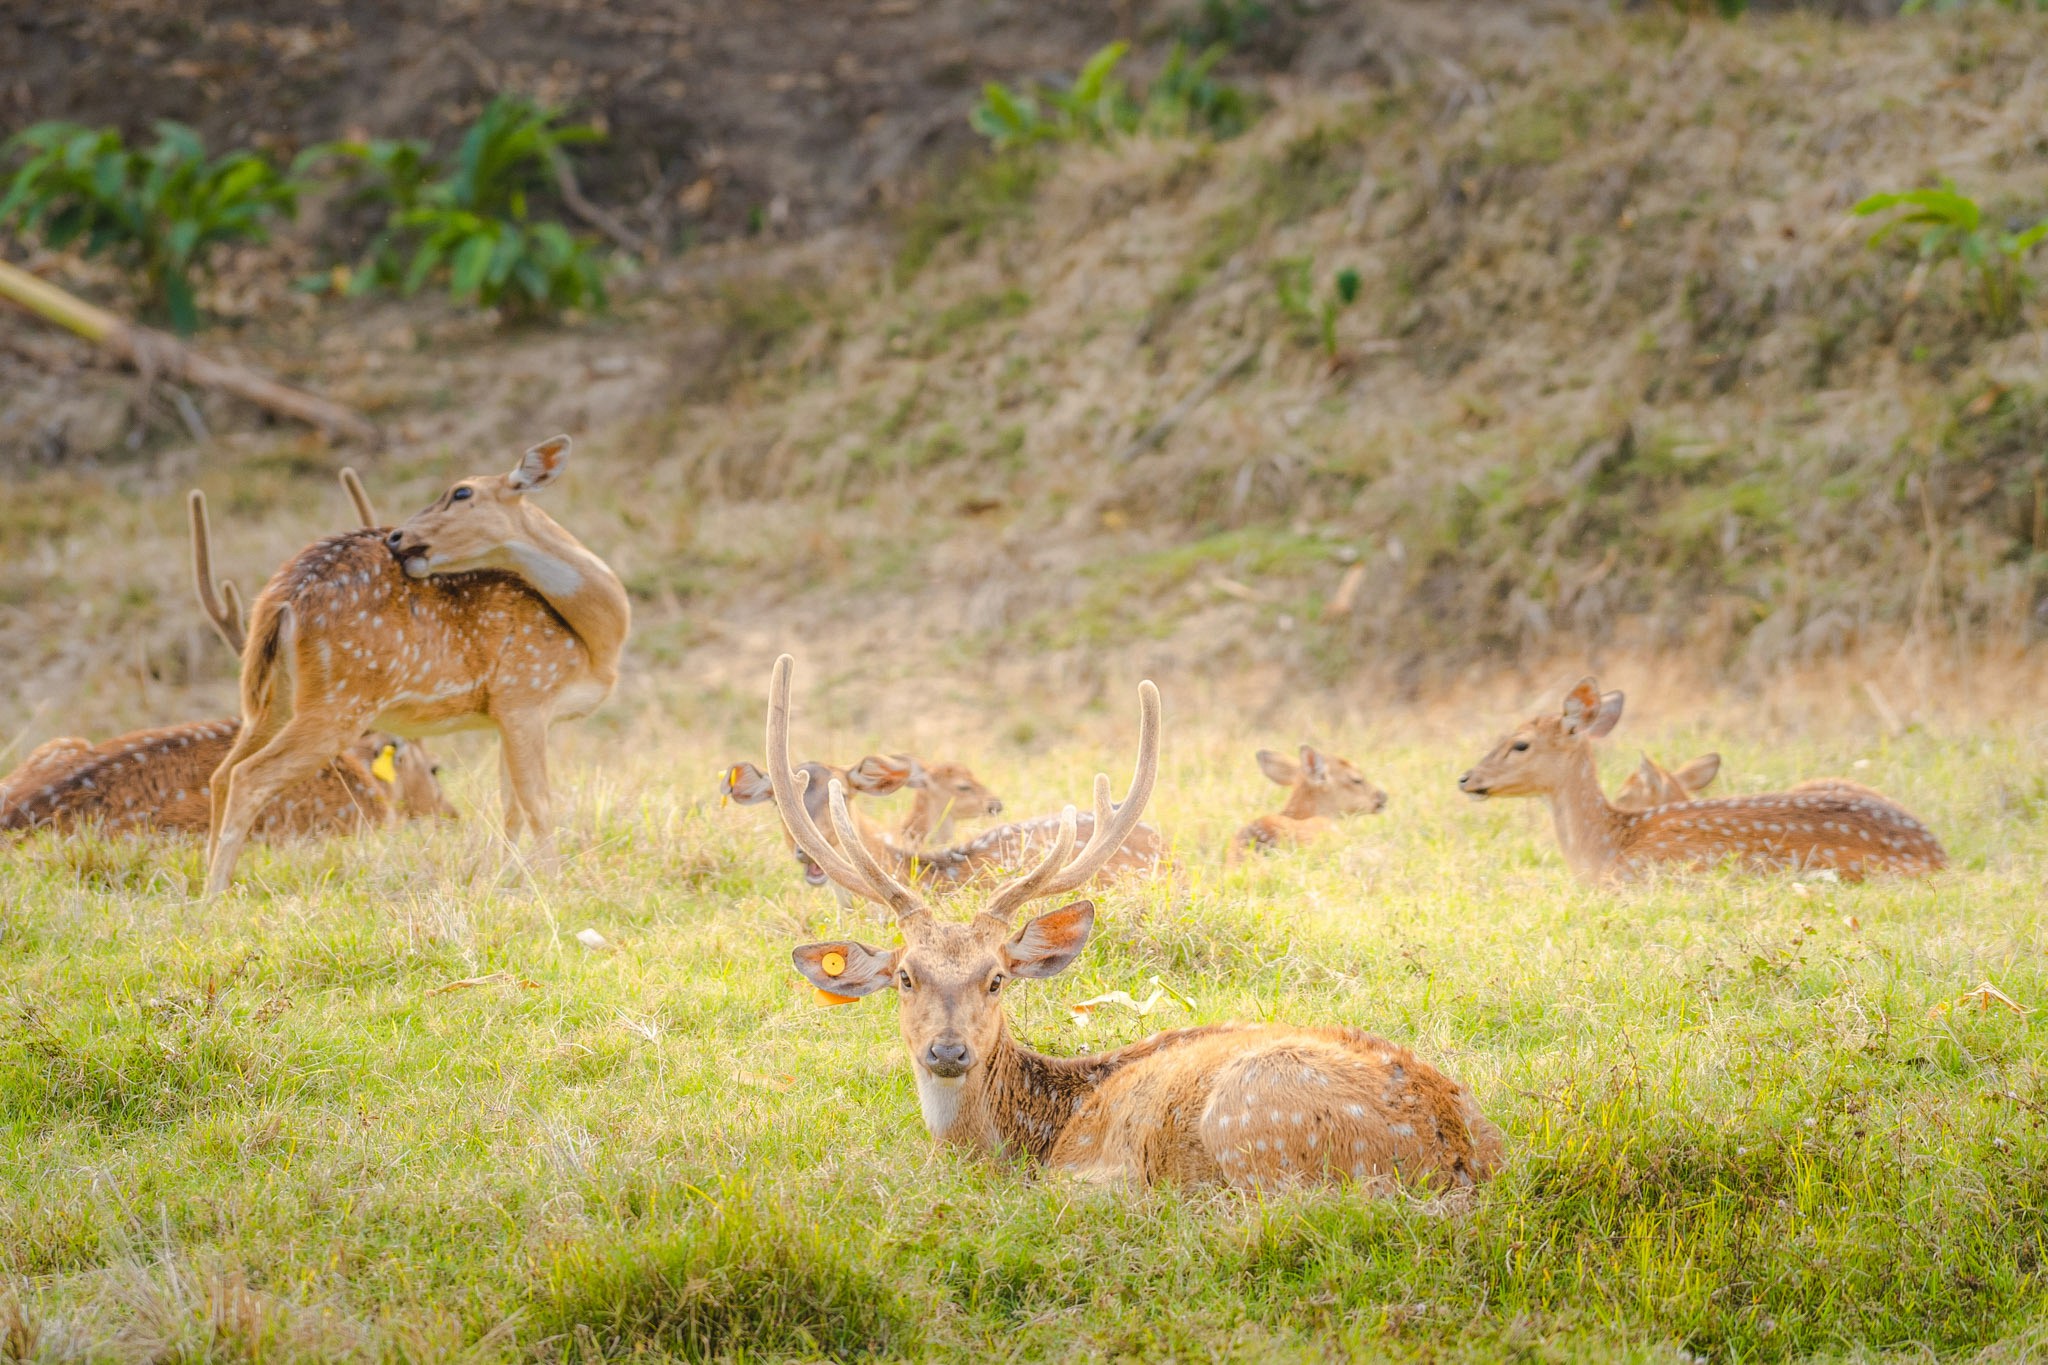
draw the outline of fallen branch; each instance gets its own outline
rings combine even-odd
[[[1124,446],[1115,456],[1116,463],[1127,463],[1159,443],[1218,389],[1255,359],[1263,343],[1253,338],[1234,352],[1169,411]]]
[[[247,369],[211,359],[165,333],[133,323],[74,296],[5,261],[0,261],[0,297],[91,341],[147,377],[187,382],[233,395],[273,413],[320,429],[332,435],[373,443],[380,439],[376,426],[347,407],[279,383]]]
[[[583,195],[567,157],[556,151],[549,159],[558,190],[565,205],[579,217],[602,232],[616,244],[633,254],[645,257],[652,255],[650,242],[647,238],[633,231],[614,215],[591,202]]]

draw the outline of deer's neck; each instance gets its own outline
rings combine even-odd
[[[897,842],[913,850],[932,839],[943,841],[951,836],[953,824],[951,801],[943,801],[926,787],[915,788],[912,807],[897,831]]]
[[[538,508],[527,508],[527,538],[505,547],[506,567],[543,596],[585,645],[594,672],[608,684],[616,681],[618,660],[630,625],[630,602],[620,581],[608,565]]]
[[[923,1115],[934,1140],[992,1154],[1022,1155],[1042,1164],[1081,1103],[1120,1065],[1118,1053],[1072,1058],[1046,1057],[1014,1042],[1005,1027],[991,1056],[969,1075],[950,1082],[933,1077],[913,1063]]]
[[[1290,790],[1288,798],[1280,812],[1283,817],[1293,820],[1306,820],[1318,817],[1322,813],[1315,795],[1307,786],[1298,784]]]
[[[1605,874],[1618,859],[1628,831],[1640,817],[1612,807],[1599,786],[1597,770],[1590,745],[1582,745],[1571,755],[1565,779],[1551,789],[1548,796],[1563,856],[1576,873],[1594,878]]]

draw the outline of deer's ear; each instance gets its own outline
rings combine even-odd
[[[564,466],[572,445],[571,439],[565,435],[557,435],[528,449],[519,464],[508,477],[508,485],[513,492],[524,493],[544,487],[556,479]]]
[[[1674,775],[1689,791],[1697,792],[1714,782],[1721,764],[1721,756],[1716,752],[1700,756],[1682,766]]]
[[[1624,694],[1617,690],[1601,695],[1588,732],[1593,738],[1603,737],[1613,730],[1623,714]]]
[[[1293,786],[1299,775],[1299,768],[1295,762],[1271,750],[1261,749],[1255,754],[1258,764],[1263,774],[1274,783],[1285,786]]]
[[[866,795],[879,796],[895,792],[910,780],[913,769],[909,762],[901,758],[868,755],[847,772],[849,789]]]
[[[731,766],[722,773],[720,785],[722,795],[742,805],[759,804],[771,798],[773,791],[767,775],[750,762],[743,762]]]
[[[1580,680],[1565,696],[1561,713],[1566,734],[1576,734],[1589,725],[1600,704],[1600,696],[1596,679],[1589,676]]]
[[[1328,760],[1324,754],[1307,744],[1302,744],[1299,749],[1302,772],[1313,782],[1321,782],[1327,779],[1329,772]]]
[[[799,946],[792,951],[792,961],[799,973],[819,989],[838,996],[858,998],[893,985],[896,965],[900,950],[880,951],[854,941],[832,941]]]
[[[1049,978],[1062,970],[1083,950],[1092,929],[1094,906],[1092,901],[1082,900],[1039,915],[1024,925],[1003,947],[1003,955],[1012,974],[1020,977]]]

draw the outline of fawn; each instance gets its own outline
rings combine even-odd
[[[1324,834],[1335,818],[1361,812],[1378,813],[1386,807],[1387,792],[1367,780],[1362,772],[1348,760],[1324,754],[1307,744],[1300,745],[1298,763],[1272,750],[1257,750],[1256,763],[1271,782],[1290,788],[1288,799],[1279,813],[1260,816],[1240,829],[1232,839],[1225,856],[1226,867],[1236,865],[1251,848],[1270,849],[1283,843],[1300,845]]]
[[[411,737],[470,728],[496,728],[509,837],[530,829],[542,864],[553,862],[553,833],[545,738],[554,720],[588,715],[612,692],[630,619],[630,600],[610,568],[525,497],[557,480],[571,445],[560,435],[529,449],[509,474],[462,479],[431,506],[395,529],[359,531],[315,542],[279,571],[256,599],[242,673],[242,727],[212,783],[206,893],[223,893],[255,819],[275,794],[318,769],[368,728]]]
[[[915,759],[900,755],[888,758],[871,754],[849,769],[814,761],[799,765],[807,780],[805,801],[811,806],[814,823],[826,819],[825,796],[830,781],[838,780],[850,793],[878,797],[903,789],[922,768]],[[920,843],[924,833],[952,815],[951,802],[938,799],[930,787],[916,789],[912,807],[893,835],[856,810],[852,819],[864,843],[883,861],[907,859]],[[729,766],[721,775],[721,795],[742,805],[759,805],[772,799],[769,777],[749,761]],[[976,796],[969,798],[979,810],[1000,811],[1001,803],[961,764],[933,765],[962,775]],[[803,854],[785,827],[783,840],[797,860],[809,885],[820,887],[829,885],[823,869]]]
[[[1094,904],[1083,899],[1039,915],[1013,931],[1012,916],[1030,901],[1063,895],[1092,880],[1138,823],[1157,776],[1160,704],[1153,684],[1141,683],[1138,761],[1124,801],[1113,806],[1107,776],[1095,777],[1092,833],[1077,854],[1078,818],[1067,806],[1050,846],[1034,867],[990,893],[983,909],[968,923],[941,923],[921,898],[889,873],[856,835],[842,784],[831,782],[827,806],[840,840],[829,841],[812,819],[788,752],[792,660],[785,654],[773,668],[767,729],[767,766],[776,805],[797,843],[835,882],[891,911],[905,942],[888,950],[849,940],[811,943],[792,950],[796,970],[827,996],[848,1000],[893,988],[923,1117],[936,1142],[988,1155],[1014,1155],[1093,1179],[1137,1183],[1223,1183],[1242,1188],[1350,1179],[1381,1190],[1403,1180],[1444,1188],[1473,1185],[1491,1176],[1501,1160],[1501,1140],[1465,1089],[1395,1044],[1352,1028],[1227,1024],[1173,1030],[1112,1052],[1069,1058],[1046,1056],[1014,1042],[1007,1029],[1002,997],[1013,980],[1052,977],[1079,956],[1093,927]]]
[[[1697,757],[1676,770],[1667,769],[1643,752],[1638,768],[1625,780],[1613,799],[1613,804],[1621,810],[1645,810],[1651,807],[1693,800],[1718,774],[1722,758],[1716,752]]]
[[[1700,868],[1730,860],[1751,869],[1824,869],[1852,882],[1874,873],[1924,874],[1945,866],[1945,852],[1923,825],[1895,804],[1865,787],[1831,780],[1775,794],[1691,801],[1634,812],[1610,805],[1598,785],[1591,741],[1609,733],[1622,714],[1622,692],[1601,693],[1590,676],[1567,693],[1561,715],[1528,720],[1459,779],[1459,788],[1472,797],[1545,796],[1549,800],[1564,857],[1576,873],[1590,879],[1636,876],[1658,864]]]

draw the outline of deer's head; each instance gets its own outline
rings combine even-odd
[[[1718,753],[1710,753],[1696,758],[1675,771],[1667,769],[1644,753],[1637,769],[1629,775],[1616,794],[1613,804],[1620,809],[1637,810],[1690,801],[1716,778],[1721,760]]]
[[[802,781],[801,801],[813,826],[831,826],[828,809],[829,789],[834,781],[850,792],[878,797],[898,791],[909,781],[910,766],[901,760],[870,756],[848,769],[809,760],[795,769]],[[721,776],[721,794],[741,805],[757,805],[773,800],[774,792],[769,775],[748,761],[729,766]],[[803,851],[784,820],[784,841],[801,867],[807,884],[823,887],[829,880],[823,867]]]
[[[887,989],[897,992],[900,1029],[923,1095],[929,1081],[941,1094],[963,1082],[996,1051],[1004,1032],[1003,995],[1012,980],[1054,976],[1081,952],[1093,927],[1094,905],[1078,900],[1012,928],[1014,914],[1030,901],[1064,894],[1086,884],[1114,854],[1139,820],[1156,776],[1159,721],[1159,694],[1149,681],[1140,685],[1141,723],[1136,771],[1123,802],[1112,805],[1108,777],[1094,780],[1095,824],[1089,843],[1076,854],[1076,808],[1066,807],[1054,846],[1036,868],[999,888],[970,923],[941,923],[922,899],[884,871],[854,833],[843,787],[832,782],[827,804],[840,838],[836,846],[824,837],[800,797],[804,779],[791,769],[788,754],[789,696],[793,661],[785,654],[774,667],[768,723],[768,770],[777,805],[798,845],[842,887],[892,910],[905,942],[886,950],[854,941],[813,942],[793,950],[794,965],[813,985],[836,996],[861,997]]]
[[[1459,779],[1460,790],[1475,798],[1536,795],[1552,791],[1569,779],[1573,764],[1586,752],[1591,740],[1608,734],[1622,715],[1624,696],[1619,690],[1602,694],[1594,677],[1585,677],[1566,695],[1560,716],[1535,718],[1521,725]]]
[[[1287,813],[1297,818],[1342,816],[1361,812],[1376,813],[1384,809],[1388,799],[1385,791],[1368,780],[1360,769],[1346,759],[1326,754],[1305,743],[1299,748],[1299,762],[1271,750],[1258,750],[1256,757],[1261,770],[1271,781],[1291,789]]]
[[[532,581],[545,592],[573,593],[574,583],[552,584],[545,579],[550,568],[558,575],[575,572],[548,560],[537,570],[521,554],[533,541],[534,519],[546,516],[526,503],[524,496],[557,480],[572,446],[568,436],[556,436],[529,449],[515,468],[507,474],[464,479],[451,486],[434,504],[389,532],[385,542],[411,577],[494,568],[536,575]]]
[[[907,786],[922,793],[942,811],[955,818],[970,819],[995,816],[1002,812],[1003,804],[999,797],[982,783],[966,765],[948,760],[925,764],[908,755],[896,755],[894,761],[908,766]]]
[[[353,751],[391,794],[396,809],[407,819],[459,819],[457,810],[446,800],[438,781],[440,768],[422,743],[379,732],[368,732],[357,741]]]

